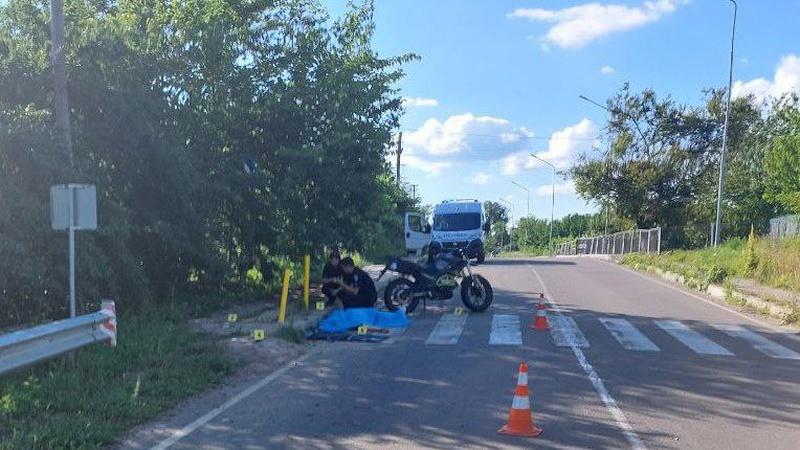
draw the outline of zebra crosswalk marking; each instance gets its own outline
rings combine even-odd
[[[800,360],[800,354],[768,339],[748,329],[738,325],[713,324],[714,327],[734,338],[738,338],[747,341],[757,350],[773,358],[781,359]]]
[[[599,318],[600,321],[616,340],[627,350],[655,352],[660,351],[659,347],[655,344],[626,319],[618,318]]]
[[[670,320],[657,320],[653,322],[660,328],[688,347],[697,354],[727,356],[733,356],[733,354],[722,346],[686,326],[681,322]]]
[[[492,319],[491,330],[489,341],[489,345],[522,345],[522,336],[519,316],[515,315],[494,315]]]
[[[432,345],[456,345],[458,342],[467,322],[468,314],[454,315],[456,314],[448,314],[442,316],[439,320],[427,339],[425,343]]]
[[[578,327],[574,319],[571,317],[560,314],[553,314],[549,319],[551,327],[550,332],[555,345],[558,347],[570,347],[574,344],[575,347],[586,348],[590,346],[588,341]]]

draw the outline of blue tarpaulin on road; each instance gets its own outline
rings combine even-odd
[[[395,328],[406,327],[410,325],[410,321],[403,311],[389,312],[379,311],[373,308],[351,308],[353,309],[338,310],[334,311],[318,325],[318,329],[323,332],[332,333],[346,331],[364,325],[379,328]]]

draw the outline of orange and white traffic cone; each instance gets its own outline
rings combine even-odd
[[[535,437],[542,433],[542,429],[534,427],[533,421],[533,417],[530,405],[528,385],[528,365],[522,362],[519,369],[518,381],[510,410],[508,423],[499,429],[497,433],[508,435],[528,437]]]
[[[537,310],[536,315],[533,326],[528,326],[535,330],[549,330],[550,328],[547,317],[546,306],[540,302]]]

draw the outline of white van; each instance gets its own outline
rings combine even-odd
[[[457,200],[446,200],[435,206],[433,214],[433,227],[428,226],[423,216],[415,213],[407,213],[405,223],[406,247],[409,255],[419,256],[424,252],[424,248],[432,241],[438,241],[446,248],[465,248],[472,240],[479,240],[481,244],[477,260],[482,263],[485,259],[485,246],[487,233],[491,230],[482,203],[474,199],[461,199]]]

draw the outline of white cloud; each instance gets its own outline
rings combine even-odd
[[[452,163],[448,161],[431,161],[420,158],[415,155],[408,155],[404,152],[401,156],[401,165],[415,168],[424,172],[430,175],[436,175],[447,169],[452,168]]]
[[[656,0],[645,2],[642,6],[632,7],[625,5],[603,5],[599,3],[588,3],[557,10],[520,8],[507,15],[512,18],[522,18],[540,22],[554,23],[542,39],[545,44],[550,43],[562,48],[575,49],[583,47],[592,41],[606,35],[617,33],[641,27],[659,21],[664,15],[674,12],[679,5],[688,4],[692,0]]]
[[[800,94],[800,57],[790,54],[783,57],[777,67],[774,75],[774,79],[770,81],[764,78],[757,78],[746,82],[740,81],[736,81],[732,88],[732,96],[736,98],[752,95],[758,103],[762,103],[771,99],[779,98],[785,94],[794,92]]]
[[[403,132],[403,152],[400,163],[419,169],[429,174],[437,174],[460,163],[478,162],[495,163],[508,153],[531,148],[534,133],[524,127],[515,127],[506,119],[488,116],[477,116],[471,113],[466,113],[449,117],[443,121],[433,118],[428,120],[416,130]]]
[[[566,194],[569,195],[574,195],[576,191],[575,190],[574,182],[572,180],[562,183],[555,183],[555,194],[558,195]],[[552,196],[553,189],[553,185],[542,185],[535,188],[535,194],[539,196],[546,197]]]
[[[408,107],[437,107],[439,104],[436,99],[417,97],[412,98],[405,97],[403,100],[404,105]]]
[[[491,177],[488,173],[479,172],[476,174],[468,180],[471,184],[480,185],[487,185],[491,179]]]
[[[615,71],[613,67],[606,65],[601,68],[600,71],[601,74],[611,74]]]
[[[549,141],[548,150],[535,154],[539,158],[552,164],[558,169],[568,168],[577,155],[590,150],[597,142],[599,129],[591,120],[584,118],[578,123],[553,133]],[[506,175],[512,175],[522,170],[528,170],[541,167],[546,165],[530,155],[530,152],[516,152],[506,156],[502,161],[502,173]]]

